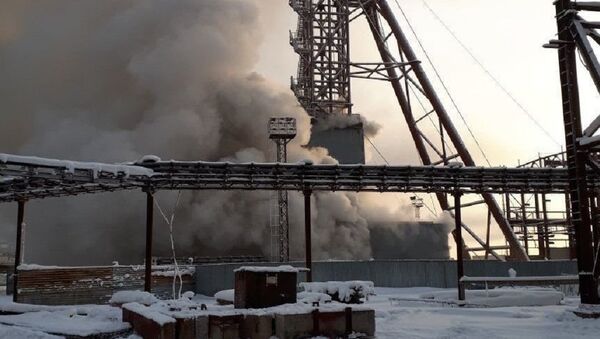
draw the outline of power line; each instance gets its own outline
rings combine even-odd
[[[421,49],[432,68],[436,76],[442,85],[444,90],[450,99],[452,104],[458,113],[461,119],[465,125],[469,133],[475,142],[477,147],[483,156],[487,164],[491,167],[491,164],[488,158],[480,144],[478,140],[471,129],[462,113],[451,94],[449,90],[442,79],[437,69],[432,61],[415,31],[407,16],[397,0],[394,1],[403,16]]]
[[[378,148],[373,142],[367,135],[364,135],[365,140],[366,139],[376,152],[387,165],[390,165],[389,161],[388,161]],[[437,216],[437,211],[435,211],[424,202],[423,203],[423,204],[434,217]],[[418,194],[414,194],[415,197],[419,198]],[[398,199],[397,195],[395,197]],[[435,210],[435,206],[434,204],[434,208]]]
[[[458,37],[454,32],[437,14],[427,3],[425,0],[421,0],[424,5],[431,13],[434,17],[454,39],[467,53],[475,62],[496,85],[519,107],[522,112],[526,114],[529,119],[549,138],[555,143],[560,146],[562,144],[556,140],[530,113],[500,81],[483,65],[469,48]]]

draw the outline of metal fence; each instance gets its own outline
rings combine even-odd
[[[329,261],[313,262],[313,281],[350,280],[366,280],[373,281],[377,287],[415,287],[420,286],[446,288],[457,287],[456,262],[447,260],[378,260],[376,261]],[[503,262],[495,261],[465,261],[465,275],[472,276],[508,276],[508,269],[513,268],[519,276],[547,276],[573,274],[577,274],[576,261],[561,260],[559,261]],[[235,264],[219,264],[197,265],[195,275],[196,293],[212,296],[220,290],[234,288],[234,275],[233,270],[245,264],[237,263]],[[280,264],[266,263],[250,263],[245,265],[275,266]],[[304,267],[303,263],[293,262],[289,265]],[[304,281],[304,274],[300,273],[298,279]]]

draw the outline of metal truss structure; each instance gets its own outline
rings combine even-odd
[[[313,117],[320,118],[329,114],[350,113],[352,106],[350,88],[350,77],[389,81],[393,89],[413,140],[422,165],[447,165],[453,161],[460,161],[467,166],[475,166],[475,162],[423,68],[387,0],[290,0],[290,5],[298,14],[298,27],[296,33],[290,33],[290,42],[299,56],[298,73],[296,78],[292,78],[292,89],[303,108]],[[361,16],[366,18],[381,57],[381,62],[356,63],[350,60],[349,29],[350,23]],[[488,211],[508,242],[511,256],[517,259],[528,260],[528,255],[496,200],[490,193],[483,193],[481,203],[487,205]],[[437,192],[436,197],[442,210],[451,210],[447,195]],[[475,239],[490,251],[490,246]]]
[[[595,156],[600,145],[600,136],[594,136],[600,127],[600,115],[585,129],[582,125],[580,109],[579,87],[577,73],[577,52],[597,89],[600,93],[600,66],[591,43],[600,44],[600,23],[587,21],[579,15],[581,11],[600,12],[600,2],[577,2],[569,0],[555,0],[558,39],[552,40],[544,47],[557,49],[562,98],[563,115],[566,143],[566,160],[569,179],[569,198],[579,275],[581,302],[588,304],[599,304],[598,285],[600,274],[600,230],[598,223],[598,190],[588,188],[589,174],[587,168],[591,167],[596,171],[600,171],[600,167]]]
[[[565,194],[549,194],[545,193],[527,194],[523,193],[517,194],[506,194],[504,200],[506,217],[511,224],[530,257],[538,259],[566,259],[575,257],[573,237],[574,233],[570,216],[569,195]],[[532,161],[519,165],[520,168],[567,168],[566,156],[564,152],[539,157]],[[552,200],[559,202],[552,204]]]
[[[8,161],[0,164],[0,202],[7,202],[123,190],[143,189],[147,191],[170,190],[259,190],[378,192],[467,193],[564,193],[569,187],[568,170],[560,168],[494,168],[472,167],[396,166],[289,164],[279,163],[252,163],[240,164],[215,162],[149,162],[135,165],[150,169],[149,174],[128,174],[124,172],[100,171],[94,172],[88,169],[70,169],[65,166]],[[593,171],[588,178],[589,189],[600,189],[600,175]]]
[[[291,78],[291,87],[299,102],[309,115],[315,118],[324,118],[332,114],[351,114],[352,108],[350,93],[349,32],[349,0],[290,0],[289,4],[298,15],[298,22],[296,32],[290,32],[290,43],[299,57],[297,76]]]
[[[280,262],[289,262],[289,222],[288,191],[280,190],[276,192],[275,206],[276,208],[276,213],[270,213],[271,247],[273,251],[272,258]],[[296,119],[288,117],[276,117],[270,118],[268,127],[269,137],[276,143],[276,163],[287,163],[287,145],[296,135]]]

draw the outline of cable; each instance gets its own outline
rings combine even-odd
[[[413,88],[410,83],[407,83],[407,88],[412,92],[414,96],[417,100],[423,111],[423,113],[427,115],[427,118],[431,123],[434,129],[437,130],[437,127],[431,117],[427,112],[427,110]],[[384,31],[383,27],[381,25],[377,25],[378,29],[377,34],[380,38],[388,51],[389,51],[388,46],[387,40],[379,32],[379,30]],[[446,147],[449,150],[451,150],[451,145],[444,140],[442,140],[443,144],[442,147]],[[365,15],[370,24],[374,27],[376,26],[375,24],[368,15]],[[361,5],[364,12],[366,9]],[[393,56],[389,56],[393,59]],[[380,156],[384,157],[380,153]],[[402,59],[402,54],[400,56]],[[435,209],[435,203],[434,206]]]
[[[427,118],[430,122],[435,130],[439,133],[438,127],[435,123],[431,117],[431,115],[426,113],[428,112],[418,95],[414,88],[414,85],[409,85],[408,87],[411,92],[421,107],[423,112],[423,114],[427,114],[427,115]],[[447,142],[444,137],[442,147],[444,147],[445,146],[447,150],[451,152],[451,153],[455,153],[452,149],[452,145]]]
[[[390,165],[389,161],[385,158],[381,152],[377,147],[367,135],[363,136],[375,150],[376,152],[382,159],[387,165]],[[432,210],[424,201],[423,204],[434,217],[438,216],[437,215],[437,211]],[[419,197],[416,193],[415,195],[414,193],[415,197],[419,198]],[[398,199],[397,195],[394,196]],[[434,204],[434,208],[435,210],[435,206]]]
[[[443,87],[451,102],[454,107],[458,113],[461,119],[465,125],[469,133],[475,142],[479,150],[483,156],[487,164],[491,167],[491,164],[488,158],[476,137],[467,122],[455,101],[441,77],[438,71],[421,42],[407,16],[397,0],[394,0],[396,4],[407,23],[411,31],[415,37],[418,44],[425,55],[435,74],[438,79]]]
[[[467,53],[475,62],[496,85],[519,107],[522,112],[526,114],[529,119],[549,138],[555,143],[560,146],[562,144],[556,140],[527,110],[515,97],[482,63],[478,59],[473,53],[458,37],[454,32],[437,14],[427,3],[425,0],[421,0],[424,5],[431,13],[435,18],[453,38]]]

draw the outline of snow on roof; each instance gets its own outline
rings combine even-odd
[[[229,290],[224,290],[217,292],[214,296],[216,299],[225,301],[234,302],[235,296],[235,290],[233,289],[227,289]]]
[[[40,270],[55,269],[59,269],[68,268],[70,267],[51,266],[47,266],[35,264],[21,264],[16,268],[20,271],[25,271]]]
[[[174,323],[175,319],[171,317],[161,313],[149,307],[134,302],[132,303],[123,304],[122,308],[137,313],[146,318],[152,320],[158,324],[162,326],[168,323]]]
[[[299,303],[279,305],[273,307],[257,309],[235,309],[233,305],[206,305],[208,310],[202,310],[199,304],[192,301],[172,300],[160,301],[151,305],[144,310],[149,312],[161,314],[171,318],[192,318],[209,315],[222,316],[240,315],[244,316],[251,315],[260,315],[273,316],[277,314],[305,314],[310,313],[317,308],[321,313],[334,312],[340,312],[349,307],[353,310],[360,311],[373,310],[371,308],[360,305],[350,305],[339,303],[332,303],[322,304],[318,307],[313,306],[300,301]]]
[[[239,268],[234,270],[234,272],[257,272],[276,273],[285,272],[294,273],[298,273],[301,269],[288,265],[283,265],[279,266],[243,266]]]
[[[6,163],[11,162],[30,165],[66,168],[67,171],[73,173],[76,169],[83,170],[91,170],[95,173],[102,172],[107,172],[116,175],[119,173],[123,173],[126,175],[149,176],[153,175],[153,171],[145,167],[121,164],[111,164],[92,162],[83,162],[63,160],[44,158],[33,156],[23,156],[0,153],[0,163]]]
[[[151,163],[158,162],[162,161],[161,158],[155,155],[145,155],[136,162],[137,163]]]
[[[109,303],[114,304],[123,304],[135,302],[141,304],[145,305],[149,305],[154,303],[159,300],[152,294],[148,292],[142,291],[134,291],[128,290],[130,291],[119,291],[113,294],[113,295],[109,301]]]

